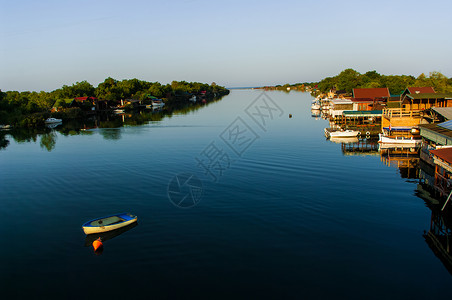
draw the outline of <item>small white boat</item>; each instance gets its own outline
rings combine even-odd
[[[156,100],[152,100],[152,106],[164,106],[165,104],[162,100],[158,99],[154,99]]]
[[[415,147],[420,146],[423,140],[419,139],[415,139],[414,137],[404,137],[390,136],[386,136],[380,133],[379,136],[379,143],[382,144],[386,144],[397,145],[405,147]]]
[[[321,108],[321,106],[317,103],[312,103],[311,108],[311,110],[320,110]]]
[[[45,123],[57,123],[62,122],[62,119],[58,119],[51,117],[53,118],[49,118],[45,120]]]
[[[360,136],[360,131],[350,130],[341,130],[331,131],[326,128],[324,129],[326,137],[333,138],[344,138],[357,137],[359,134]]]
[[[127,213],[122,213],[99,218],[91,220],[83,224],[82,227],[85,234],[101,233],[117,229],[131,224],[137,222],[137,216]]]

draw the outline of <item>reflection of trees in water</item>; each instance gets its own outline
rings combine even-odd
[[[10,143],[9,140],[6,139],[4,134],[0,134],[0,150],[6,148],[9,144]]]
[[[99,131],[103,138],[107,140],[119,140],[121,137],[121,130],[118,128],[110,128],[108,129],[102,129]]]
[[[50,152],[55,148],[56,141],[57,137],[57,135],[52,131],[53,132],[42,134],[41,137],[40,144],[41,148],[45,149]]]
[[[59,126],[54,129],[46,128],[19,128],[8,131],[7,133],[15,142],[20,143],[36,142],[40,137],[40,147],[50,152],[55,148],[57,136],[56,131],[64,136],[81,135],[91,135],[96,133],[88,129],[101,128],[99,132],[105,140],[119,140],[121,137],[121,132],[119,128],[124,125],[133,126],[141,125],[150,122],[156,122],[161,121],[165,118],[170,118],[175,114],[189,114],[218,101],[222,99],[223,97],[213,99],[208,99],[207,104],[200,101],[196,103],[179,102],[169,103],[161,109],[153,111],[143,110],[130,113],[125,116],[121,115],[101,114],[88,120],[70,120]],[[0,149],[6,149],[11,142],[5,138],[6,133],[0,132]]]
[[[33,129],[23,128],[18,128],[20,129],[15,129],[9,132],[10,136],[13,138],[15,142],[19,143],[32,142],[36,142],[37,140],[38,134],[45,132],[47,131],[43,130]]]

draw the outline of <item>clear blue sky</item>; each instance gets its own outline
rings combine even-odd
[[[452,1],[385,1],[264,1],[220,1],[188,0],[184,1],[90,0],[66,1],[62,0],[12,1],[0,0],[0,90],[41,90],[50,91],[85,79],[95,86],[109,76],[119,80],[134,78],[165,83],[175,80],[197,81],[231,86],[249,86],[316,81],[328,76],[333,76],[349,66],[360,72],[375,70],[382,74],[408,74],[416,76],[423,72],[438,71],[452,78]]]

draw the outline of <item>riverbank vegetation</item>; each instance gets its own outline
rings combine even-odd
[[[433,87],[437,93],[452,93],[452,78],[447,77],[441,73],[436,71],[430,72],[427,76],[423,73],[416,77],[409,75],[383,75],[374,70],[362,74],[353,69],[349,68],[344,70],[337,75],[332,77],[327,77],[317,82],[308,82],[261,87],[258,89],[273,90],[278,90],[286,92],[294,91],[314,91],[317,93],[326,93],[332,89],[340,90],[351,94],[353,88],[377,88],[388,87],[392,95],[399,95],[408,87],[412,86],[419,87]]]
[[[315,90],[322,93],[325,93],[334,88],[337,90],[342,90],[347,93],[351,93],[353,88],[380,88],[385,87],[389,88],[391,94],[398,95],[402,93],[406,88],[411,86],[420,87],[425,87],[430,86],[434,87],[435,91],[439,93],[447,93],[452,92],[452,78],[448,78],[439,72],[436,71],[430,72],[428,76],[423,73],[416,77],[409,75],[382,75],[375,71],[369,71],[363,74],[349,68],[337,75],[332,77],[328,77],[318,82],[308,83],[306,85],[310,86],[312,90]]]
[[[196,82],[174,81],[170,84],[162,84],[158,82],[148,82],[136,79],[127,79],[120,81],[109,77],[95,87],[86,81],[77,82],[69,86],[65,84],[62,88],[49,92],[22,92],[14,91],[0,92],[0,124],[7,124],[17,127],[39,127],[44,125],[44,120],[50,116],[65,119],[80,119],[86,117],[86,113],[89,109],[92,104],[82,102],[76,107],[71,107],[71,102],[77,97],[90,97],[94,99],[107,102],[113,105],[121,100],[130,99],[144,101],[157,98],[161,99],[166,103],[188,102],[191,97],[197,96],[207,100],[217,98],[228,94],[229,90],[214,83],[208,84]]]

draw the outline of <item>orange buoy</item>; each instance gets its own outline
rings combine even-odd
[[[96,251],[97,251],[103,248],[103,246],[100,236],[99,238],[95,240],[92,244],[95,252]]]

